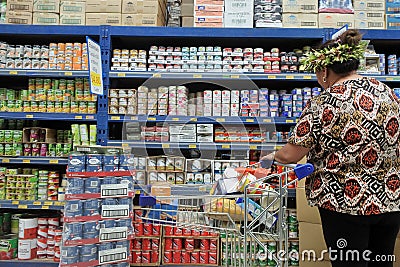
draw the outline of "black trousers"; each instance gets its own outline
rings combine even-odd
[[[323,231],[324,236],[328,249],[331,249],[331,257],[332,267],[392,267],[395,260],[400,263],[400,259],[394,259],[394,248],[400,225],[400,212],[396,212],[376,215],[364,216],[357,216],[330,211],[322,208],[319,208]]]

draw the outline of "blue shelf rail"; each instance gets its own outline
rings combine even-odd
[[[60,210],[64,209],[64,204],[66,204],[62,201],[50,201],[36,200],[32,201],[24,200],[0,200],[0,208],[15,209],[31,209],[46,210],[44,209],[53,210]]]
[[[31,70],[11,69],[4,69],[0,70],[0,76],[18,76],[39,77],[60,77],[67,78],[84,77],[88,77],[88,71],[73,71],[45,70]]]
[[[51,113],[29,112],[0,112],[0,118],[5,119],[12,119],[35,120],[54,120],[61,121],[88,121],[92,122],[96,121],[97,114],[86,114],[64,113]]]
[[[54,158],[50,157],[13,157],[4,156],[0,157],[0,163],[5,164],[25,164],[56,165],[66,165],[69,163],[68,162],[67,158],[63,158],[55,157]]]

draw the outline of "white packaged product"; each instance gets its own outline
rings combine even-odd
[[[213,93],[212,103],[222,103],[222,91],[220,90],[214,90]]]

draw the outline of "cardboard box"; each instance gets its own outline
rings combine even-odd
[[[34,0],[33,8],[33,12],[42,12],[59,13],[60,1],[58,0]]]
[[[194,3],[196,5],[219,5],[224,6],[224,0],[195,0]]]
[[[296,189],[296,200],[297,214],[297,218],[299,222],[304,222],[316,224],[321,224],[321,221],[318,209],[317,207],[310,207],[306,198],[305,188],[301,188],[299,187],[297,188]]]
[[[86,17],[85,13],[81,14],[75,14],[61,13],[60,16],[60,25],[85,25],[86,21]]]
[[[121,25],[121,13],[86,13],[86,25],[117,25],[117,26]]]
[[[300,255],[304,256],[304,262],[310,262],[314,260],[314,255],[310,255],[310,261],[307,254],[301,254],[305,251],[314,251],[317,259],[321,257],[322,251],[327,249],[323,235],[322,226],[321,224],[316,224],[304,222],[299,222],[299,249]],[[329,261],[329,254],[324,252],[324,259]],[[300,261],[303,262],[303,257],[300,256]]]
[[[28,12],[32,12],[33,10],[33,0],[8,0],[7,3],[7,11],[13,11]]]
[[[159,16],[155,14],[122,14],[122,25],[125,26],[165,26],[165,17]]]
[[[194,17],[182,17],[182,27],[193,27],[194,25]]]
[[[355,22],[355,28],[360,29],[386,29],[386,24],[385,20],[379,21],[362,20],[356,19]]]
[[[34,11],[33,16],[32,24],[43,25],[59,25],[60,16],[56,13],[47,13],[35,12]]]
[[[318,0],[283,0],[282,7],[283,13],[318,13]]]
[[[195,11],[212,12],[224,12],[224,6],[218,5],[199,5],[197,4],[193,6]]]
[[[125,14],[166,14],[166,5],[165,1],[161,0],[122,0],[122,13]]]
[[[199,16],[200,17],[195,16],[194,19],[195,23],[223,23],[223,17],[221,16],[216,17],[202,16],[203,17]]]
[[[196,22],[195,20],[193,28],[194,27],[198,27],[213,28],[220,28],[224,27],[224,26],[223,22],[215,22],[217,23],[209,22]]]
[[[73,1],[65,1],[61,0],[60,5],[60,14],[84,14],[86,11],[86,2],[82,1],[83,2]]]
[[[354,16],[355,20],[360,20],[377,21],[385,21],[385,11],[354,11]]]
[[[400,2],[397,0],[386,0],[386,14],[396,14],[400,13]]]
[[[349,28],[354,28],[354,24],[355,20],[354,18],[354,14],[349,14],[329,13],[319,13],[318,16],[319,28],[340,28],[346,24],[347,24]]]
[[[284,13],[283,15],[283,19],[282,23],[284,28],[318,28],[318,14],[313,14],[293,13]]]
[[[400,29],[400,14],[387,14],[386,17],[386,29]]]
[[[372,11],[385,11],[385,0],[362,0],[360,1],[356,0],[358,1],[353,1],[353,6],[354,10],[358,10],[365,11],[367,10]]]
[[[227,28],[253,28],[253,13],[246,12],[238,13],[229,13],[225,12],[224,17],[224,27]]]
[[[111,13],[121,13],[122,7],[122,1],[120,0],[86,0],[86,13],[100,13],[104,12]]]
[[[31,12],[27,12],[9,11],[7,9],[6,16],[6,23],[9,24],[32,24],[32,14]]]
[[[194,0],[182,0],[181,3],[184,4],[190,4],[194,5]]]
[[[225,12],[231,12],[229,13],[236,12],[248,12],[253,13],[254,11],[254,0],[225,0],[224,4],[225,8]]]
[[[193,17],[194,13],[194,5],[192,4],[182,4],[181,7],[181,16],[184,17]]]

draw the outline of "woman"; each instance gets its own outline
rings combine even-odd
[[[314,164],[315,172],[306,179],[306,194],[310,205],[319,207],[325,241],[330,249],[358,250],[359,257],[344,253],[342,257],[337,253],[331,257],[333,267],[342,266],[362,267],[370,266],[394,266],[392,261],[378,262],[380,255],[393,255],[395,242],[399,230],[400,218],[400,158],[399,124],[400,102],[388,86],[372,78],[362,77],[356,73],[365,48],[360,42],[362,36],[357,30],[347,30],[336,40],[327,41],[319,49],[312,51],[304,62],[305,69],[315,71],[318,82],[325,90],[320,95],[311,99],[305,108],[287,144],[277,152],[267,155],[263,159],[273,160],[283,163],[295,163],[307,155],[308,162]],[[348,245],[340,243],[344,238]]]

